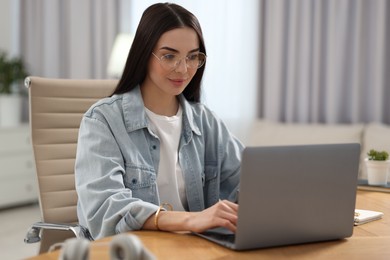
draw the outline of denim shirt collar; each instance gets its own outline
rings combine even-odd
[[[144,128],[149,128],[149,123],[146,115],[143,101],[139,85],[132,90],[123,94],[123,110],[125,123],[127,131],[130,132]],[[183,110],[183,134],[188,142],[191,138],[193,133],[200,136],[201,132],[197,123],[194,119],[193,111],[189,103],[182,94],[178,97]]]

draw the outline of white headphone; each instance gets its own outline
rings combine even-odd
[[[109,253],[111,260],[152,260],[156,259],[154,255],[149,252],[143,245],[137,236],[130,234],[121,234],[114,236],[110,243]],[[90,241],[86,239],[82,238],[72,238],[66,240],[63,245],[60,253],[59,260],[89,260],[89,251]],[[98,246],[100,244],[97,242],[94,243]]]

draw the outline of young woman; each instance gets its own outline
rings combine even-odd
[[[201,29],[198,21],[194,15],[180,6],[168,3],[151,5],[145,10],[139,25],[121,78],[112,96],[101,100],[92,106],[85,114],[80,125],[75,171],[78,196],[78,206],[77,210],[80,223],[88,228],[94,238],[98,238],[126,231],[143,229],[152,230],[201,232],[207,229],[222,226],[235,232],[236,226],[238,205],[236,204],[240,170],[240,162],[243,145],[231,134],[223,123],[206,107],[200,103],[201,83],[206,61],[206,52]]]

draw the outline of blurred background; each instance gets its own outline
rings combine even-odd
[[[243,1],[227,0],[205,0],[189,1],[172,1],[181,5],[197,15],[203,30],[208,58],[203,84],[202,101],[225,121],[232,131],[239,136],[252,121],[261,119],[285,123],[310,124],[366,124],[371,123],[390,124],[390,1],[382,0],[247,0]],[[106,1],[102,0],[0,0],[0,127],[0,176],[5,187],[0,187],[5,197],[0,203],[0,207],[13,207],[18,204],[37,201],[36,188],[32,181],[34,170],[31,149],[27,141],[21,145],[15,145],[14,140],[28,140],[28,97],[23,85],[23,77],[27,75],[56,78],[98,79],[119,78],[141,15],[146,8],[157,1],[117,0]],[[20,176],[13,175],[12,183],[20,183],[22,179],[26,179],[22,193],[6,182],[11,179],[9,169],[22,161],[26,163]],[[29,223],[35,221],[40,212],[33,207],[23,220]],[[9,258],[19,259],[11,244]],[[14,236],[23,238],[26,227],[17,224],[22,231]],[[21,255],[29,255],[32,247],[28,245],[27,253],[20,250]],[[0,236],[5,242],[8,228]],[[17,240],[17,248],[23,248],[22,241]],[[9,214],[3,210],[0,214],[3,218]],[[3,224],[13,220],[0,218]],[[4,78],[12,78],[6,84]],[[16,118],[9,118],[14,113]]]
[[[199,19],[204,31],[208,57],[206,73],[203,83],[203,101],[223,119],[230,121],[260,117],[285,122],[341,123],[376,122],[390,123],[389,87],[390,41],[390,3],[385,0],[327,0],[323,1],[305,0],[290,1],[276,0],[256,0],[236,1],[231,0],[199,1],[182,1],[173,1],[180,4],[194,13]],[[47,0],[25,1],[2,0],[0,4],[1,34],[0,49],[7,51],[10,55],[22,57],[30,75],[49,77],[72,78],[109,78],[108,65],[116,37],[122,33],[133,35],[144,9],[157,1],[139,1],[129,0],[99,1],[85,0],[53,1]],[[128,51],[122,51],[121,56],[126,57]]]

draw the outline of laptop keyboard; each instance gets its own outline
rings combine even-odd
[[[235,240],[235,235],[234,233],[228,234],[224,233],[220,233],[212,231],[206,231],[202,233],[204,235],[217,240],[224,241],[228,242],[233,244]]]

